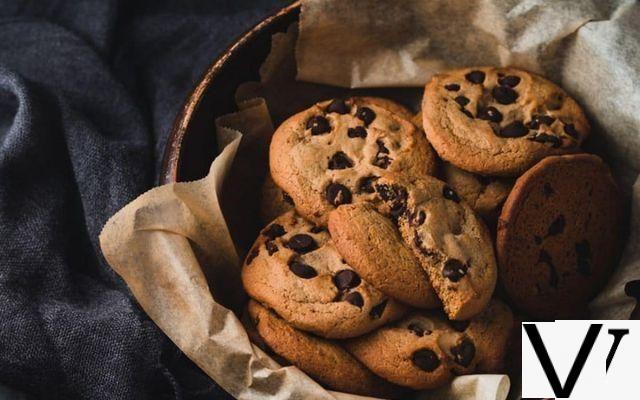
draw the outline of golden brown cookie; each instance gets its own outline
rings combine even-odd
[[[336,100],[319,103],[289,118],[275,131],[270,148],[270,170],[275,183],[291,196],[298,212],[304,217],[320,225],[326,225],[328,212],[343,204],[366,202],[371,198],[370,181],[377,177],[388,174],[395,174],[412,179],[427,176],[435,171],[436,163],[435,155],[424,135],[408,120],[384,108],[369,98],[352,98],[344,101]]]
[[[314,225],[291,211],[279,217],[263,230],[247,256],[241,274],[243,284],[249,296],[266,305],[294,327],[328,338],[344,338],[357,336],[370,331],[390,321],[400,318],[406,308],[376,289],[364,280],[348,265],[335,248],[327,231]]]
[[[379,329],[365,336],[346,341],[345,346],[353,355],[376,374],[396,384],[416,389],[432,389],[443,385],[450,381],[455,375],[472,373],[480,366],[489,370],[496,365],[502,365],[510,331],[504,327],[512,325],[513,319],[510,311],[504,304],[492,302],[486,310],[468,323],[448,321],[442,313],[425,311],[416,312],[397,322]]]
[[[295,329],[275,314],[257,302],[250,300],[247,308],[252,321],[261,338],[269,347],[275,353],[300,369],[329,389],[361,395],[388,398],[396,398],[402,389],[384,380],[373,373],[340,346],[337,342],[315,336]]]
[[[464,201],[475,211],[488,222],[493,222],[494,227],[502,205],[509,193],[513,184],[513,180],[506,178],[486,177],[465,171],[449,163],[443,163],[442,168],[442,176],[444,181],[461,196]]]
[[[478,67],[454,70],[434,75],[426,86],[422,106],[424,129],[429,140],[441,158],[467,171],[482,175],[518,176],[544,157],[551,155],[575,152],[589,132],[590,128],[584,113],[575,101],[563,90],[551,82],[535,74],[512,68]]]
[[[607,165],[597,156],[585,154],[547,157],[520,177],[506,201],[500,216],[496,246],[498,255],[500,281],[512,303],[535,318],[573,318],[581,315],[589,299],[604,285],[616,262],[620,247],[620,236],[622,212],[621,195]]]
[[[481,312],[492,296],[497,278],[497,270],[492,240],[486,227],[482,221],[454,190],[443,182],[433,177],[425,177],[414,181],[408,181],[399,179],[381,178],[373,183],[374,188],[382,203],[378,205],[379,211],[396,219],[398,227],[405,242],[412,250],[429,276],[431,283],[442,303],[445,311],[451,320],[463,320],[468,319]]]
[[[329,214],[328,227],[334,243],[338,251],[353,268],[368,282],[386,294],[406,304],[421,308],[434,308],[440,306],[440,302],[429,280],[428,276],[412,252],[403,241],[398,230],[391,220],[380,214],[370,204],[351,204],[340,206]]]

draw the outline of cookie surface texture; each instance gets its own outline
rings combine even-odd
[[[434,308],[439,306],[440,302],[429,280],[428,276],[421,266],[419,262],[405,243],[393,222],[379,213],[370,204],[353,204],[340,206],[329,214],[329,230],[336,248],[349,264],[368,282],[386,294],[406,304],[421,308]]]
[[[342,258],[335,248],[327,231],[312,224],[291,211],[283,215],[264,228],[246,258],[241,275],[243,284],[249,296],[272,309],[281,317],[296,328],[330,338],[343,338],[361,335],[402,316],[406,308],[364,281]]]
[[[270,148],[270,170],[275,183],[291,196],[300,215],[320,225],[326,225],[328,212],[341,205],[368,201],[371,196],[371,180],[386,174],[398,174],[405,177],[416,178],[429,175],[435,172],[436,160],[434,153],[423,133],[409,121],[365,98],[351,98],[346,100],[333,100],[319,103],[304,111],[289,118],[275,131]]]
[[[334,341],[317,337],[295,329],[275,314],[257,302],[250,300],[248,307],[248,312],[260,337],[269,347],[273,352],[299,368],[310,376],[329,389],[362,395],[388,398],[397,396],[402,390],[377,376],[351,355],[340,345]]]
[[[499,221],[496,245],[498,255],[500,281],[513,304],[533,317],[542,318],[573,318],[581,316],[589,300],[605,283],[617,259],[620,243],[622,203],[620,194],[608,167],[597,156],[585,154],[547,157],[518,179],[503,208]]]
[[[555,84],[535,74],[512,68],[479,67],[454,70],[435,75],[426,85],[422,106],[424,129],[429,140],[441,158],[467,171],[482,175],[518,176],[546,156],[575,152],[589,132],[590,128],[585,115],[577,103]]]

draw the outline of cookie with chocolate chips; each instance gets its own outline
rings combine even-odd
[[[424,129],[429,140],[441,158],[467,171],[481,175],[518,176],[544,157],[551,155],[575,152],[589,133],[590,127],[580,106],[560,88],[551,82],[535,74],[512,68],[479,67],[455,70],[435,75],[426,85],[422,106]]]
[[[395,398],[404,390],[375,375],[341,346],[338,342],[318,337],[293,328],[282,319],[257,302],[250,299],[248,306],[248,313],[261,340],[267,345],[268,349],[292,364],[329,389],[361,395],[388,398]]]
[[[269,307],[290,324],[296,328],[330,338],[343,338],[361,335],[402,316],[405,307],[372,286],[360,277],[345,261],[337,251],[326,230],[318,227],[291,211],[275,220],[263,230],[246,257],[241,274],[243,285],[249,296]]]
[[[590,298],[604,285],[618,257],[622,217],[621,195],[607,165],[595,155],[580,154],[548,157],[537,164],[518,179],[503,208],[499,221],[496,246],[499,263],[499,279],[506,293],[514,305],[536,318],[576,318],[582,315]]]
[[[293,201],[290,196],[277,186],[273,180],[270,174],[267,174],[261,191],[259,215],[263,226],[267,224],[279,216],[286,212],[294,209]]]
[[[411,306],[422,308],[435,308],[440,306],[440,302],[432,287],[428,276],[413,253],[404,242],[396,227],[390,219],[377,212],[370,204],[352,204],[339,207],[329,214],[328,227],[333,241],[337,249],[345,259],[361,276],[375,287],[391,297]]]
[[[482,311],[490,299],[495,287],[497,275],[496,264],[492,240],[484,223],[451,187],[436,178],[428,177],[413,181],[395,178],[379,178],[373,185],[380,200],[378,207],[379,211],[395,220],[403,238],[429,276],[432,285],[450,319],[463,320],[470,318]]]
[[[456,375],[473,373],[479,365],[496,363],[491,358],[504,357],[507,341],[502,337],[507,337],[510,330],[500,331],[504,327],[512,324],[512,317],[508,308],[502,304],[496,306],[492,303],[487,310],[470,321],[464,323],[448,321],[441,312],[415,312],[400,321],[384,327],[364,336],[346,341],[345,346],[348,351],[375,373],[393,383],[419,390],[437,388],[449,382]],[[491,343],[494,336],[499,339]]]
[[[442,172],[442,178],[469,206],[494,227],[502,205],[509,193],[513,184],[513,180],[506,178],[488,177],[477,175],[461,169],[450,163],[443,163]]]
[[[436,161],[435,155],[424,135],[399,111],[388,111],[389,106],[370,98],[352,98],[344,100],[336,99],[319,103],[285,121],[275,132],[270,147],[270,170],[275,183],[291,196],[297,210],[302,216],[320,225],[326,226],[328,212],[343,204],[366,202],[371,198],[370,182],[385,174],[396,174],[412,178],[427,176],[435,171]]]

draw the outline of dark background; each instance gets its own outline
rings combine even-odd
[[[97,236],[106,220],[121,207],[154,185],[170,127],[188,93],[213,59],[244,31],[287,2],[272,0],[127,1],[105,0],[69,1],[36,1],[0,0],[0,383],[24,393],[28,398],[147,399],[196,399],[229,398],[185,357],[140,309],[120,278],[109,268],[100,254]]]

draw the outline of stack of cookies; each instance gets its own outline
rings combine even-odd
[[[617,188],[607,166],[597,156],[581,153],[580,146],[590,129],[582,110],[561,88],[536,75],[516,69],[487,67],[456,70],[434,76],[427,85],[419,115],[390,100],[368,97],[327,100],[289,118],[275,131],[270,148],[270,174],[263,188],[261,209],[265,227],[246,257],[242,272],[243,284],[251,299],[247,308],[259,340],[270,352],[295,365],[330,389],[365,395],[394,398],[411,389],[435,389],[460,374],[505,372],[505,359],[514,329],[519,330],[509,305],[526,318],[568,318],[581,316],[589,300],[605,282],[617,256],[621,210]],[[498,280],[502,300],[493,294]]]

